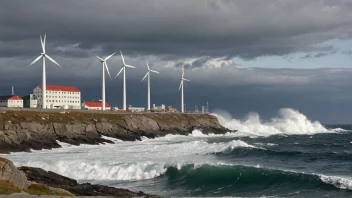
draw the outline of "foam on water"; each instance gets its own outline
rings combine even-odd
[[[328,184],[331,184],[338,188],[343,189],[347,189],[352,190],[352,178],[347,178],[335,176],[329,176],[321,175],[319,176],[322,181]]]
[[[270,121],[262,121],[258,113],[250,113],[247,118],[248,119],[243,120],[233,119],[229,114],[225,112],[221,112],[214,114],[222,125],[232,130],[237,130],[241,133],[249,135],[266,136],[281,134],[292,135],[300,134],[305,135],[309,134],[324,133],[335,132],[335,130],[328,130],[321,124],[317,121],[312,121],[308,119],[305,115],[296,110],[287,108],[279,109],[279,116],[271,119]]]
[[[240,140],[234,140],[227,142],[213,143],[209,143],[199,138],[195,140],[191,138],[187,141],[179,141],[180,136],[174,136],[170,138],[145,139],[138,142],[128,142],[114,141],[112,138],[108,139],[116,142],[113,144],[89,145],[74,146],[64,143],[59,143],[64,147],[52,150],[31,151],[33,153],[15,153],[4,156],[15,162],[16,166],[29,166],[38,167],[80,180],[141,180],[154,178],[159,176],[167,171],[167,167],[176,167],[180,168],[189,164],[197,165],[208,164],[215,164],[220,163],[212,153],[230,152],[234,149],[239,147],[250,148],[257,148]],[[195,131],[194,135],[208,138],[199,131]]]

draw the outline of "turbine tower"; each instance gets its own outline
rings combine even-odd
[[[102,65],[102,111],[105,111],[105,106],[106,108],[105,101],[106,101],[105,98],[105,69],[106,69],[111,80],[111,78],[110,74],[106,61],[112,57],[116,52],[103,59],[101,57],[97,56],[97,58],[101,61]]]
[[[117,78],[122,71],[123,71],[123,110],[126,110],[126,67],[135,68],[136,68],[135,66],[127,65],[125,62],[122,52],[120,51],[121,56],[123,63],[121,70],[119,71],[115,78]]]
[[[180,85],[179,90],[181,90],[181,112],[184,113],[184,81],[191,81],[184,78],[184,66],[182,66],[182,72],[181,81]],[[182,87],[182,91],[181,89]]]
[[[152,70],[151,70],[147,60],[146,59],[147,68],[148,66],[148,71],[144,77],[143,76],[142,82],[148,75],[148,109],[146,110],[150,111],[150,72],[156,73],[160,73],[158,71]]]
[[[46,109],[46,74],[45,59],[47,58],[52,62],[60,67],[61,67],[57,62],[48,55],[47,55],[45,50],[46,38],[46,34],[44,34],[44,38],[43,40],[40,34],[40,38],[42,49],[42,51],[41,55],[36,58],[28,67],[35,63],[36,62],[41,58],[42,58],[42,99],[42,109]]]

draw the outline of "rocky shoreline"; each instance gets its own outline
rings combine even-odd
[[[205,134],[211,133],[218,134],[223,134],[230,131],[220,125],[216,117],[208,114],[189,114],[167,113],[122,113],[124,114],[81,112],[46,112],[24,111],[5,111],[0,113],[0,153],[4,153],[25,151],[56,148],[60,147],[56,140],[75,145],[86,144],[112,143],[111,141],[103,138],[102,136],[112,137],[126,141],[134,141],[139,140],[143,137],[153,138],[173,134],[188,135],[195,129],[201,130]]]
[[[11,161],[4,158],[0,158],[0,195],[35,195],[68,196],[102,196],[125,197],[161,197],[159,196],[146,194],[143,192],[134,192],[124,189],[115,188],[101,185],[95,185],[88,183],[79,184],[76,180],[48,171],[39,168],[25,167],[16,168]]]

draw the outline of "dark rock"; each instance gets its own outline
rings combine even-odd
[[[137,193],[124,189],[115,188],[101,185],[95,185],[88,183],[79,184],[76,180],[66,177],[60,175],[50,171],[48,172],[44,170],[39,168],[25,167],[18,168],[23,171],[27,175],[28,180],[39,183],[48,185],[52,187],[59,188],[66,190],[78,196],[106,196],[129,197],[141,196],[146,197],[159,197],[157,196],[145,194],[144,192],[139,192]]]
[[[24,151],[56,148],[60,147],[56,140],[74,145],[87,144],[111,143],[112,142],[101,137],[102,135],[120,139],[124,141],[132,141],[141,140],[142,135],[149,138],[161,137],[170,134],[189,135],[194,129],[198,129],[205,133],[223,134],[230,131],[220,125],[216,117],[208,114],[189,114],[167,113],[124,113],[120,114],[112,113],[93,113],[86,111],[64,113],[56,112],[46,112],[44,113],[32,111],[7,111],[0,114],[0,153]]]

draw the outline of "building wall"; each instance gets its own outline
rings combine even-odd
[[[23,108],[23,100],[0,100],[0,107],[16,108]]]
[[[22,97],[23,101],[23,105],[24,103],[23,107],[26,108],[37,108],[37,106],[38,100],[34,99],[34,98],[33,94],[32,94]]]
[[[67,105],[69,109],[81,109],[81,93],[79,92],[58,91],[56,91],[46,90],[46,94],[47,106],[46,108],[60,108],[66,105]],[[33,90],[33,94],[34,98],[38,100],[38,107],[42,107],[42,89],[38,86]]]
[[[165,105],[163,104],[160,106],[155,106],[155,104],[153,104],[153,109],[151,110],[158,111],[165,111]]]
[[[85,110],[100,110],[103,108],[99,107],[90,107],[86,105],[84,107]],[[107,107],[104,109],[109,110],[110,110],[110,107]]]
[[[7,107],[7,100],[0,100],[0,107]]]
[[[8,100],[7,105],[7,107],[12,108],[23,108],[23,100]]]
[[[141,112],[145,111],[145,108],[141,107],[128,107],[128,110],[132,112]]]

